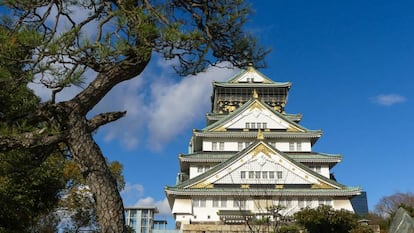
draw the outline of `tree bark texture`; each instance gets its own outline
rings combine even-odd
[[[100,231],[104,233],[125,232],[125,224],[123,203],[117,188],[116,180],[112,175],[108,167],[102,152],[99,147],[95,142],[90,132],[88,132],[87,119],[83,117],[72,116],[69,119],[71,125],[67,142],[71,152],[86,180],[86,181],[94,196],[98,221],[100,225]]]

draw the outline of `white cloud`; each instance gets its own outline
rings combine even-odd
[[[159,210],[159,214],[162,215],[171,215],[171,211],[168,202],[169,201],[165,198],[161,200],[156,201],[153,197],[144,197],[144,187],[140,184],[131,184],[127,183],[124,189],[121,193],[121,194],[123,200],[124,206],[129,207],[137,206],[142,207],[155,207]]]
[[[395,104],[402,103],[406,101],[406,99],[404,96],[397,94],[382,94],[371,98],[372,101],[377,104],[385,106],[391,106]]]
[[[171,210],[168,203],[168,201],[165,197],[163,200],[156,201],[151,197],[147,197],[141,199],[136,202],[135,206],[146,207],[155,207],[159,210],[159,214],[162,215],[171,215]]]
[[[124,205],[127,206],[133,205],[136,201],[137,200],[143,196],[144,191],[144,187],[140,184],[131,184],[127,183],[123,191],[121,191],[121,195],[123,200]]]
[[[117,140],[126,149],[133,149],[145,143],[150,148],[154,150],[162,150],[164,145],[180,134],[186,131],[190,132],[197,122],[203,122],[205,118],[205,113],[210,110],[210,97],[212,89],[212,81],[223,81],[233,76],[239,69],[211,67],[205,71],[194,76],[182,77],[177,77],[172,68],[174,61],[166,61],[160,58],[155,58],[141,75],[135,78],[119,84],[113,88],[89,114],[90,118],[96,114],[112,111],[128,111],[124,118],[100,128],[98,136],[107,142]],[[70,87],[58,94],[57,101],[64,101],[72,98],[82,90],[77,87]],[[50,91],[40,85],[31,84],[31,88],[45,101],[51,98]],[[85,74],[86,80],[85,85],[90,83],[96,75],[92,70]]]
[[[203,120],[206,112],[209,111],[210,97],[212,89],[212,80],[222,81],[232,76],[237,70],[222,68],[212,67],[206,71],[195,76],[186,77],[179,81],[174,83],[167,80],[158,80],[151,85],[151,102],[149,106],[149,114],[148,124],[150,131],[149,136],[152,148],[161,149],[162,145],[186,130],[193,128],[196,121]]]
[[[209,109],[211,90],[213,80],[220,81],[230,78],[237,70],[233,69],[213,67],[204,72],[197,75],[182,78],[175,75],[173,71],[171,61],[167,67],[162,59],[158,59],[147,68],[139,77],[118,85],[103,99],[93,111],[95,113],[118,110],[127,110],[127,116],[109,125],[99,132],[106,142],[117,140],[127,149],[133,149],[145,142],[149,148],[155,150],[162,150],[164,145],[174,138],[187,130],[192,130],[196,121],[204,121],[205,114]]]

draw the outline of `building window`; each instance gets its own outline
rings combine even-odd
[[[245,128],[249,129],[250,127],[250,123],[248,122],[245,123]]]
[[[214,198],[213,201],[213,207],[219,207],[219,198]]]
[[[331,199],[324,198],[320,198],[319,200],[318,198],[318,205],[324,205],[331,206]]]
[[[212,142],[212,151],[224,151],[224,142]]]
[[[206,207],[206,200],[202,198],[195,198],[197,199],[193,199],[193,207]]]
[[[227,205],[227,199],[222,197],[220,198],[221,197],[217,197],[213,199],[213,207],[226,207]]]
[[[255,123],[257,124],[257,128],[260,129],[262,128],[262,126],[260,122]]]
[[[224,142],[219,142],[219,149],[220,151],[224,151]]]
[[[253,171],[249,171],[249,179],[253,179],[254,177],[254,172]]]
[[[212,142],[212,149],[213,151],[217,151],[219,149],[217,147],[217,143],[216,142]]]
[[[245,171],[241,171],[240,175],[241,179],[245,179],[246,177],[246,172]]]
[[[294,151],[295,149],[295,147],[294,142],[289,142],[289,151]]]
[[[274,171],[269,171],[269,179],[274,179],[275,177]]]
[[[296,146],[297,145],[296,151],[297,150],[298,151],[302,151],[302,143],[301,142],[297,142]]]
[[[221,207],[227,207],[227,199],[225,198],[221,198]]]
[[[266,129],[267,128],[267,124],[268,123],[264,122],[262,124],[263,129]]]
[[[233,202],[233,206],[234,208],[245,209],[246,207],[246,200],[234,200]]]
[[[263,179],[267,179],[268,177],[268,172],[267,171],[263,171],[262,173],[262,177]]]
[[[260,179],[261,176],[261,172],[260,171],[256,171],[255,173],[255,177],[256,179]]]
[[[198,174],[199,173],[203,172],[203,166],[198,166],[197,169]]]
[[[254,129],[256,128],[256,123],[255,122],[251,122],[251,128]]]
[[[277,171],[277,179],[282,179],[283,178],[283,174],[282,171]]]

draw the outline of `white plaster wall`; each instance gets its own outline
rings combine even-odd
[[[207,171],[213,167],[215,165],[211,164],[191,164],[189,168],[189,177],[190,179],[195,177]],[[202,171],[199,172],[198,169],[199,165],[200,166],[202,167]]]
[[[313,208],[317,208],[319,204],[318,198],[294,198],[279,198],[275,197],[274,200],[264,200],[251,199],[246,201],[246,207],[243,209],[250,210],[255,213],[262,213],[266,212],[266,206],[276,205],[280,205],[285,207],[280,213],[285,216],[290,216],[299,211],[303,208],[308,207]],[[181,207],[181,209],[191,209],[192,213],[175,213],[175,220],[181,222],[216,222],[221,220],[217,214],[218,210],[241,210],[237,207],[234,207],[233,202],[234,200],[227,199],[226,207],[213,207],[213,198],[206,198],[206,207],[194,207],[189,204],[185,207]],[[349,209],[350,202],[347,200],[337,200],[332,203],[334,204],[333,209]],[[302,206],[299,207],[299,199],[301,202]]]
[[[277,149],[283,152],[289,151],[289,143],[285,141],[277,141],[276,144],[276,149]]]
[[[305,140],[307,141],[302,140],[302,151],[309,152],[311,152],[312,148],[310,140]]]
[[[330,178],[330,171],[328,166],[321,166],[321,172],[320,174],[328,178]]]
[[[248,142],[244,139],[245,140],[240,139],[242,140],[224,141],[224,151],[238,151],[238,142]],[[276,141],[275,145],[277,149],[283,152],[285,152],[289,151],[289,142],[291,141]],[[301,143],[301,151],[309,152],[312,150],[310,141],[305,141],[302,139],[295,141],[297,143]],[[214,141],[204,140],[202,144],[202,150],[205,151],[212,151],[212,143],[215,142],[220,142],[218,141]],[[296,149],[297,145],[295,145]],[[295,150],[293,151],[298,151],[296,150]]]
[[[197,176],[202,173],[198,173],[197,170],[198,168],[197,167],[192,165],[191,167],[190,165],[189,172],[189,177],[190,179],[195,177],[196,176]]]
[[[205,151],[212,151],[212,143],[211,141],[207,141],[203,140],[202,146],[202,150]]]
[[[203,146],[202,150],[205,151],[213,151],[213,147],[212,144],[218,142],[224,142],[224,150],[221,151],[238,151],[238,141],[236,140],[232,140],[234,141],[203,141]],[[217,145],[217,150],[214,151],[220,151],[219,149],[219,145]]]
[[[333,208],[337,210],[343,209],[354,212],[354,210],[349,199],[335,199],[337,200],[333,200]]]

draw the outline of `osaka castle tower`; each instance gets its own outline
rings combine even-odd
[[[330,171],[343,157],[338,154],[329,154],[312,151],[312,147],[322,135],[322,131],[308,129],[300,124],[301,114],[286,114],[285,109],[291,82],[274,82],[251,66],[242,70],[225,82],[213,82],[213,92],[211,98],[211,112],[206,114],[206,128],[193,130],[189,145],[188,154],[178,154],[179,168],[176,185],[165,187],[165,192],[171,209],[178,226],[193,224],[231,225],[242,224],[247,220],[265,218],[274,219],[276,210],[278,216],[290,216],[305,207],[315,208],[320,205],[328,205],[335,209],[344,209],[355,212],[351,199],[362,194],[361,188],[346,186],[337,182]]]

